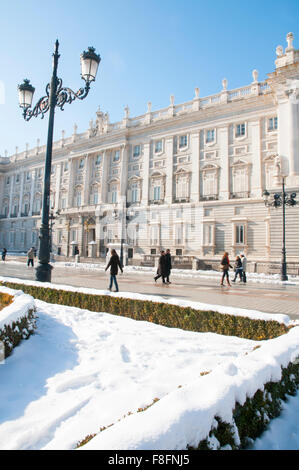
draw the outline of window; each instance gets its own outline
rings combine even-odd
[[[58,243],[61,244],[62,242],[62,230],[59,230],[58,233]]]
[[[111,201],[112,203],[116,203],[117,201],[117,189],[115,185],[114,184],[111,188]]]
[[[9,185],[10,183],[10,178],[8,175],[6,178],[6,185]]]
[[[187,146],[187,135],[181,135],[183,136],[179,136],[179,148],[183,148]]]
[[[69,167],[69,165],[67,161],[64,163],[64,172],[68,171]]]
[[[155,186],[154,189],[154,200],[160,200],[161,192],[161,187],[159,186]]]
[[[51,175],[54,175],[55,173],[55,166],[54,164],[51,168]]]
[[[237,124],[235,128],[235,137],[242,137],[246,135],[246,127],[245,123],[240,123],[242,124]]]
[[[81,191],[77,191],[76,194],[76,206],[79,207],[81,206]]]
[[[102,157],[100,156],[102,155],[97,155],[96,159],[95,160],[95,165],[98,166],[101,164]]]
[[[248,192],[248,184],[247,167],[243,167],[241,168],[237,168],[234,170],[233,177],[233,189],[234,193],[239,193]]]
[[[175,226],[175,244],[178,245],[182,244],[183,242],[183,226],[180,224],[179,224]]]
[[[20,179],[20,177],[18,173],[16,176],[16,183],[19,183]]]
[[[24,203],[24,209],[23,207],[24,213],[24,215],[28,215],[29,211],[29,203]]]
[[[207,246],[209,246],[213,244],[213,225],[208,224],[204,224],[204,244]]]
[[[82,159],[84,158],[80,159],[79,164],[79,169],[83,169],[84,167],[84,159]]]
[[[41,178],[42,174],[42,168],[38,168],[37,173],[37,177],[40,178]]]
[[[34,200],[33,211],[35,213],[39,213],[41,209],[41,199],[40,197],[36,197]]]
[[[76,241],[77,237],[77,233],[76,229],[72,229],[71,232],[71,240],[72,242]]]
[[[161,153],[162,151],[162,140],[159,140],[155,142],[154,152],[157,153]]]
[[[176,194],[177,198],[188,198],[189,196],[189,180],[187,176],[180,176],[177,181],[177,183]]]
[[[150,235],[150,239],[151,245],[158,245],[159,239],[159,226],[157,225],[155,225],[151,227]]]
[[[67,199],[63,198],[61,200],[61,209],[65,209],[66,205],[66,200]]]
[[[278,119],[277,117],[273,117],[268,119],[268,130],[269,132],[274,131],[278,129]]]
[[[236,226],[236,244],[244,244],[245,242],[245,229],[243,224],[239,224],[237,225]]]
[[[215,141],[215,129],[210,129],[206,131],[206,143],[211,143]]]
[[[203,195],[206,196],[218,195],[217,186],[217,177],[215,173],[216,172],[206,172],[203,178]]]
[[[133,149],[133,157],[136,158],[140,156],[141,150],[141,146],[139,145],[135,145]]]
[[[93,197],[93,202],[94,204],[98,204],[98,192],[94,192]]]
[[[133,183],[131,186],[131,202],[133,202],[133,203],[138,201],[139,200],[138,193],[138,183]]]
[[[118,162],[120,159],[120,151],[118,150],[117,149],[114,153],[113,158],[113,162]]]

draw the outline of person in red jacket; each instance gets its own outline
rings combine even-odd
[[[228,253],[229,252],[225,252],[222,258],[221,263],[221,268],[223,272],[221,282],[221,286],[225,285],[224,284],[224,280],[226,277],[227,283],[230,287],[231,285],[229,279],[229,273],[228,275],[229,269],[229,268],[233,268],[232,267],[229,260]]]

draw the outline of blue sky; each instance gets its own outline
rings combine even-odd
[[[86,99],[66,106],[64,111],[56,110],[54,139],[60,139],[62,129],[66,131],[66,136],[71,135],[74,123],[78,124],[78,133],[86,130],[99,105],[103,111],[108,111],[112,122],[122,119],[125,105],[129,105],[131,117],[142,114],[146,111],[146,102],[151,101],[153,110],[168,106],[171,93],[175,96],[175,104],[193,99],[195,86],[200,88],[200,96],[206,96],[220,91],[222,78],[228,78],[228,89],[244,86],[252,81],[252,69],[258,69],[260,82],[274,69],[275,51],[277,45],[286,46],[286,34],[291,31],[295,37],[294,46],[299,49],[299,0],[271,0],[257,1],[215,0],[211,2],[203,0],[86,0],[80,3],[73,0],[54,0],[50,2],[31,0],[0,0],[0,64],[0,87],[4,86],[4,101],[0,105],[0,156],[7,148],[9,155],[14,154],[16,145],[23,152],[27,141],[32,148],[40,137],[41,146],[46,143],[48,116],[43,119],[33,118],[28,122],[24,121],[18,106],[17,85],[27,77],[36,88],[34,102],[43,95],[51,76],[52,55],[56,38],[60,43],[60,56],[58,74],[64,85],[76,90],[82,86],[83,82],[80,76],[80,53],[92,45],[102,57],[97,79]]]

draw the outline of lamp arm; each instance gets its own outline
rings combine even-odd
[[[86,83],[85,87],[80,88],[77,92],[75,92],[71,89],[67,87],[62,87],[62,80],[58,78],[58,85],[56,97],[56,104],[62,111],[63,109],[65,104],[67,103],[71,104],[75,99],[78,99],[83,100],[88,95],[90,88],[90,82],[86,82]]]
[[[50,84],[48,83],[46,87],[46,95],[39,99],[33,109],[29,108],[24,109],[23,114],[25,121],[29,121],[32,117],[37,117],[40,113],[43,120],[45,114],[48,112],[49,108],[49,102]]]

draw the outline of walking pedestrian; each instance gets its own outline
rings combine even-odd
[[[110,282],[109,289],[111,292],[113,283],[114,283],[115,287],[115,292],[119,291],[118,285],[116,277],[118,273],[118,266],[123,274],[123,270],[121,265],[119,257],[115,249],[111,249],[111,257],[108,264],[105,269],[106,272],[109,267],[110,267]]]
[[[161,253],[159,260],[157,272],[157,274],[154,278],[155,282],[161,277],[162,277],[162,283],[165,284],[166,284],[165,278],[166,278],[168,273],[166,265],[166,255],[164,250],[162,250]]]
[[[2,261],[6,261],[5,260],[7,253],[7,249],[5,248],[3,248],[2,253]]]
[[[166,266],[167,272],[166,281],[169,285],[171,283],[169,279],[169,277],[171,273],[172,266],[171,262],[171,258],[170,249],[167,249],[166,252],[165,256],[166,260]]]
[[[237,256],[235,262],[234,268],[235,272],[235,276],[232,282],[236,282],[237,277],[239,274],[240,282],[242,282],[243,278],[243,271],[242,262],[240,256]]]
[[[224,284],[224,280],[226,277],[227,283],[229,286],[231,285],[229,281],[229,276],[228,271],[229,273],[229,268],[233,268],[232,267],[229,260],[228,252],[224,252],[221,262],[221,267],[223,274],[222,273],[221,286],[225,285]]]
[[[33,247],[29,249],[27,253],[27,265],[29,268],[30,264],[33,268],[34,266],[34,249]]]
[[[241,259],[243,271],[243,277],[242,275],[243,279],[243,281],[245,284],[247,280],[246,275],[247,263],[247,259],[245,255],[243,254],[241,254]]]

